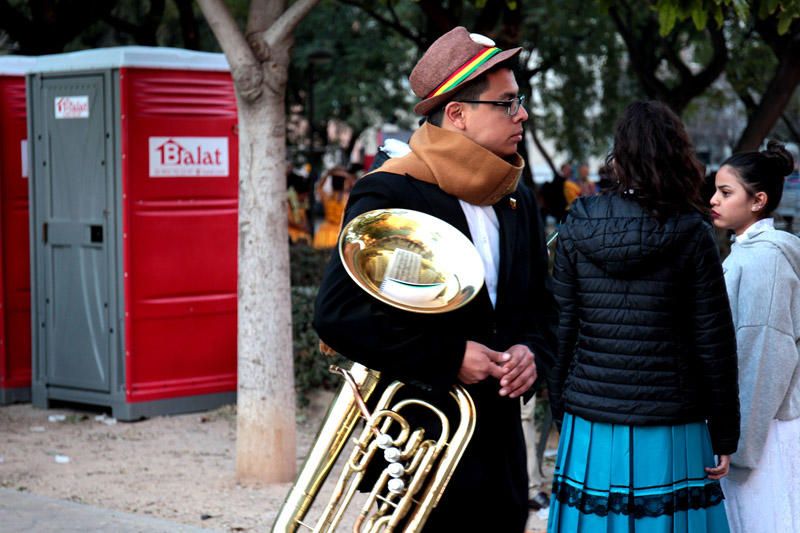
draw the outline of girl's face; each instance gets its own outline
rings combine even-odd
[[[716,190],[710,202],[712,209],[711,213],[714,225],[719,228],[733,230],[736,235],[740,235],[751,225],[759,219],[759,213],[766,201],[765,193],[750,194],[736,175],[729,166],[722,166],[716,174],[715,183]]]

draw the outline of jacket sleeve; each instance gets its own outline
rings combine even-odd
[[[563,418],[564,410],[562,397],[565,383],[575,354],[579,323],[578,314],[578,297],[576,269],[576,254],[569,230],[569,218],[561,227],[558,239],[553,276],[553,290],[559,309],[558,332],[558,349],[553,372],[549,379],[549,396],[554,419],[559,421]]]
[[[728,455],[736,451],[739,434],[740,411],[739,407],[736,344],[735,334],[717,246],[710,227],[705,224],[699,234],[695,257],[694,278],[693,282],[695,298],[693,315],[695,356],[699,358],[699,367],[702,372],[702,384],[708,403],[708,422],[714,453]]]
[[[322,340],[345,357],[410,383],[425,387],[446,388],[456,382],[466,345],[466,337],[442,334],[437,326],[440,316],[418,314],[396,309],[377,300],[355,284],[346,272],[338,255],[334,253],[326,268],[316,302],[314,316],[314,327]],[[393,178],[382,174],[373,174],[357,182],[350,196],[344,219],[345,224],[358,215],[371,210],[401,206],[385,180]]]
[[[737,451],[732,460],[733,465],[740,468],[751,469],[756,467],[763,451],[769,428],[787,394],[794,372],[798,365],[798,350],[795,340],[793,330],[787,322],[792,314],[792,301],[797,295],[797,279],[786,259],[779,252],[769,255],[769,261],[758,265],[757,271],[743,272],[736,294],[730,294],[731,299],[736,298],[736,307],[739,311],[739,322],[736,333],[739,363],[742,430]],[[766,299],[769,294],[769,308],[765,310],[756,308],[752,298]],[[780,272],[792,272],[789,279],[782,278]],[[749,316],[758,313],[761,317]]]
[[[534,391],[542,386],[552,373],[556,356],[556,333],[558,318],[557,306],[552,291],[552,280],[548,272],[548,256],[543,223],[535,200],[531,194],[529,198],[531,208],[530,221],[530,249],[531,265],[530,292],[527,299],[528,317],[526,321],[528,329],[524,343],[534,352],[537,369],[537,381],[525,398],[532,396]]]

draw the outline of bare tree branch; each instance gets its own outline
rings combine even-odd
[[[707,30],[713,49],[713,55],[711,59],[700,72],[695,75],[680,55],[680,51],[686,47],[680,40],[679,33],[676,29],[668,38],[658,36],[658,21],[651,13],[637,20],[634,9],[625,0],[621,0],[609,9],[609,14],[626,46],[631,64],[642,87],[649,97],[663,101],[680,115],[691,100],[701,94],[720,76],[729,60],[727,45],[722,28],[709,26]],[[677,75],[677,83],[669,85],[659,77],[659,66],[665,60]]]
[[[785,112],[780,116],[783,121],[790,134],[793,138],[795,143],[800,143],[800,131],[795,126],[789,117],[788,118]]]
[[[290,38],[292,33],[298,24],[320,0],[297,0],[263,33],[263,39],[271,49],[275,44]]]
[[[248,36],[262,33],[272,26],[286,9],[286,0],[251,0],[248,13],[246,32]]]
[[[523,74],[529,78],[531,78],[543,72],[549,71],[555,64],[555,59],[551,58],[549,59],[544,59],[535,67],[531,69],[527,69],[523,70]]]
[[[643,43],[638,40],[633,29],[634,24],[629,6],[622,1],[617,5],[610,7],[608,11],[615,25],[627,48],[631,64],[639,79],[646,94],[651,98],[658,98],[667,93],[668,89],[664,83],[655,76],[659,59],[655,55],[649,43],[647,51],[643,50]],[[623,7],[626,12],[624,18],[618,9],[618,5]]]
[[[394,8],[392,0],[388,0],[387,3],[387,7],[392,17],[393,22],[398,25],[402,25],[401,24],[400,20]]]
[[[401,24],[399,20],[395,21],[390,20],[371,8],[356,0],[339,0],[341,3],[359,8],[365,13],[383,25],[394,30],[400,35],[412,41],[418,48],[422,48],[426,42],[420,35],[413,32],[407,27]]]
[[[530,134],[533,141],[537,149],[553,172],[555,174],[559,173],[558,172],[554,163],[551,157],[544,147],[537,135],[534,121],[531,121],[529,125],[526,129]]]
[[[229,11],[222,0],[197,0],[200,7],[211,29],[225,54],[231,69],[232,76],[241,97],[248,101],[253,101],[259,98],[262,93],[263,72],[261,66]]]
[[[739,89],[733,88],[743,105],[744,105],[747,112],[749,114],[756,109],[757,105],[756,101],[750,93],[748,89],[744,88]]]
[[[713,49],[713,55],[711,60],[708,64],[695,78],[697,84],[703,87],[703,89],[715,81],[723,71],[729,59],[728,50],[724,34],[722,28],[709,28],[710,38]]]
[[[668,40],[662,40],[663,44],[662,48],[663,52],[663,56],[666,61],[676,69],[681,80],[692,78],[693,76],[691,69],[685,64],[678,51],[680,47],[676,45],[675,33],[672,33],[673,38]]]

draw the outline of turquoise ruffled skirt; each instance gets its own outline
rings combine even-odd
[[[567,413],[564,419],[555,469],[548,527],[548,533],[608,533],[629,532],[652,533],[728,533],[729,529],[723,504],[724,497],[719,482],[707,478],[703,467],[716,465],[706,424],[702,422],[671,426],[633,426],[591,422]]]

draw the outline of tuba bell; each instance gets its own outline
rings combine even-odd
[[[458,415],[454,428],[441,407],[416,398],[396,399],[404,384],[396,380],[385,388],[371,411],[366,403],[379,388],[380,373],[356,363],[348,370],[333,365],[330,370],[341,375],[345,381],[329,409],[310,452],[275,521],[272,531],[282,533],[299,531],[334,532],[346,521],[354,532],[420,531],[442,495],[474,431],[476,418],[474,404],[468,392],[461,385],[453,385],[449,395]],[[471,241],[454,227],[425,213],[404,209],[383,209],[364,213],[347,224],[341,232],[338,249],[343,266],[355,283],[372,296],[389,305],[414,313],[441,313],[454,310],[466,304],[477,295],[484,281],[482,261]],[[424,409],[438,422],[440,434],[433,438],[426,436],[424,428],[412,428],[403,413],[413,409]],[[369,466],[377,462],[383,465],[378,478],[361,502],[354,504],[356,494]],[[331,489],[325,482],[335,469],[342,469]],[[329,355],[333,351],[321,342],[321,350]],[[336,466],[340,456],[347,457],[343,465]],[[344,450],[352,438],[350,452]],[[357,428],[363,421],[363,426],[354,438]]]

